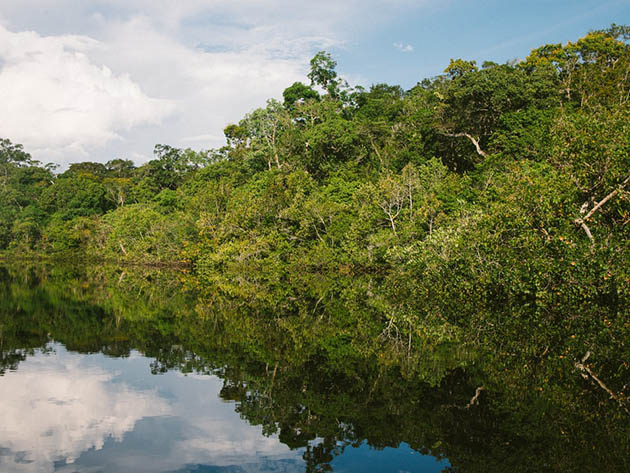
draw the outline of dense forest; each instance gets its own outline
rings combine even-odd
[[[226,147],[201,152],[157,144],[154,159],[138,167],[128,160],[75,163],[61,174],[33,160],[23,147],[4,138],[0,143],[0,250],[5,258],[34,256],[174,265],[193,271],[209,302],[218,294],[242,301],[261,317],[283,322],[283,315],[322,319],[324,313],[340,335],[359,337],[363,325],[377,324],[382,336],[410,354],[412,346],[464,340],[493,340],[506,354],[524,350],[543,357],[569,358],[599,390],[586,361],[598,362],[616,401],[625,403],[628,387],[630,346],[630,146],[630,27],[613,25],[567,44],[548,44],[534,50],[524,61],[502,64],[452,59],[442,75],[420,82],[409,90],[380,83],[367,89],[349,86],[337,73],[335,60],[324,51],[312,58],[308,84],[296,82],[284,90],[282,102],[272,99],[225,129]]]

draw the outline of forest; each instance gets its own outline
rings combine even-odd
[[[325,320],[342,336],[374,338],[374,330],[409,355],[414,347],[492,339],[500,351],[571,361],[598,390],[600,379],[619,404],[627,401],[630,351],[630,160],[630,27],[613,25],[566,44],[548,44],[533,50],[526,59],[503,64],[452,59],[442,75],[419,82],[409,90],[381,83],[365,89],[347,84],[337,73],[334,57],[323,51],[313,57],[308,78],[285,88],[282,101],[273,99],[225,128],[226,147],[201,151],[156,144],[154,160],[139,166],[126,159],[71,164],[63,173],[34,160],[22,146],[5,138],[0,141],[0,257],[97,261],[177,267],[194,274],[205,301],[228,298],[242,302],[262,319],[285,323],[288,331],[302,330],[290,318]],[[599,374],[583,363],[599,363]]]

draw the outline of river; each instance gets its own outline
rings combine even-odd
[[[445,472],[630,471],[630,421],[623,406],[609,399],[568,364],[530,370],[531,361],[493,356],[481,350],[454,346],[420,349],[390,348],[381,336],[369,340],[367,327],[354,337],[339,337],[324,317],[313,317],[310,326],[297,314],[267,314],[260,308],[234,298],[208,297],[190,273],[157,269],[102,266],[17,264],[0,266],[0,472]]]

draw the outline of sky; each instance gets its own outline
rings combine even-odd
[[[319,50],[329,51],[338,62],[337,70],[351,85],[398,84],[408,89],[421,80],[441,73],[451,58],[501,62],[527,57],[530,50],[543,44],[573,41],[591,30],[630,22],[630,0],[321,0],[317,1],[287,0],[0,0],[0,137],[22,144],[38,161],[58,163],[63,170],[71,162],[90,161],[104,162],[116,158],[132,159],[138,165],[151,159],[155,143],[184,148],[205,149],[224,145],[223,128],[272,98],[280,98],[283,90],[296,81],[308,82],[309,59]]]

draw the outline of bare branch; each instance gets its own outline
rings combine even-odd
[[[465,408],[468,409],[474,405],[478,405],[479,403],[479,398],[481,394],[485,389],[483,386],[480,386],[476,388],[474,396],[471,399],[468,404]]]
[[[594,239],[590,230],[588,226],[583,221],[579,222],[576,219],[576,224],[578,224],[581,226],[592,243],[594,243]],[[577,219],[580,220],[582,219]]]
[[[630,183],[630,176],[628,176],[619,186],[616,190],[613,191],[609,194],[597,204],[589,212],[584,218],[585,220],[591,217],[593,213],[597,211],[600,208],[609,200],[622,190],[629,181]]]
[[[621,407],[628,412],[628,409],[624,405],[621,399],[585,364],[586,360],[590,357],[590,351],[587,351],[586,355],[582,359],[580,362],[575,362],[575,366],[581,373],[583,378],[596,382],[599,387],[605,391],[610,397],[612,399],[618,402]]]
[[[467,133],[443,133],[443,135],[451,137],[466,137],[472,142],[476,149],[477,153],[483,157],[487,157],[487,153],[482,150],[479,144],[479,141],[476,139],[471,135]]]
[[[592,209],[583,217],[579,218],[574,221],[575,224],[581,226],[591,241],[591,242],[595,242],[591,232],[589,228],[585,222],[597,211],[607,202],[624,189],[624,188],[630,181],[630,176],[628,176],[623,182],[619,184],[618,188],[611,192],[600,201],[594,205]],[[580,210],[580,214],[586,211],[586,207],[584,204]]]

